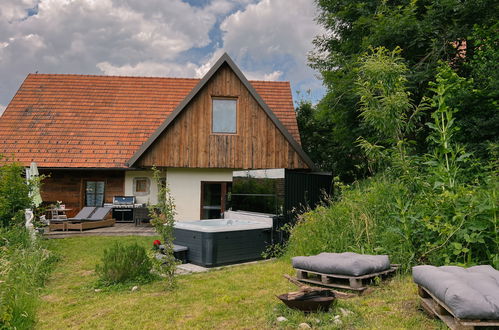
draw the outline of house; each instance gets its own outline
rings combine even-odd
[[[163,171],[176,203],[177,220],[194,220],[219,216],[224,211],[225,197],[230,188],[233,170],[280,168],[289,169],[310,169],[314,166],[301,147],[289,82],[248,81],[228,55],[224,54],[202,79],[126,77],[61,74],[29,74],[0,118],[0,153],[28,166],[32,162],[36,162],[42,174],[51,175],[43,181],[42,196],[44,201],[63,201],[74,213],[84,206],[96,206],[112,202],[114,196],[135,196],[138,203],[157,203],[157,185],[153,182],[151,168],[155,166]]]

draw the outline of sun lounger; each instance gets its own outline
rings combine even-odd
[[[367,289],[367,284],[376,277],[382,278],[390,275],[394,273],[399,266],[391,264],[387,255],[365,255],[348,252],[344,253],[322,253],[318,255],[306,257],[302,256],[292,258],[292,263],[297,272],[297,277],[300,281],[332,287],[347,289],[361,292]]]
[[[419,287],[419,293],[422,307],[431,315],[439,318],[452,329],[472,329],[476,327],[499,327],[499,271],[488,265],[465,268],[454,266],[445,266],[439,267],[425,265],[413,267],[413,280]]]
[[[78,230],[82,231],[85,229],[91,229],[112,226],[115,224],[115,219],[109,218],[109,215],[112,209],[113,208],[107,207],[97,207],[86,219],[76,219],[76,217],[69,220],[66,225],[66,230]]]
[[[61,230],[66,230],[67,228],[68,221],[81,221],[86,219],[90,217],[90,215],[94,212],[96,208],[94,207],[83,207],[78,213],[75,217],[71,218],[63,219],[51,219],[49,223],[49,229],[50,231]]]

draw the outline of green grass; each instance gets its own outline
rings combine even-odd
[[[38,313],[37,328],[46,329],[84,328],[123,329],[156,328],[181,328],[185,329],[220,328],[232,329],[237,328],[296,328],[299,323],[306,322],[315,327],[327,328],[394,328],[435,329],[444,328],[442,323],[431,320],[418,310],[416,287],[408,276],[394,278],[391,282],[381,285],[368,295],[347,300],[340,300],[329,313],[315,313],[308,315],[288,309],[274,296],[289,291],[296,291],[295,287],[280,275],[293,272],[289,262],[281,260],[234,267],[229,267],[204,273],[179,276],[176,291],[164,291],[164,284],[160,281],[142,285],[140,291],[111,289],[95,292],[94,288],[97,278],[94,270],[102,255],[104,249],[116,241],[142,244],[149,248],[154,238],[148,237],[81,237],[50,241],[49,247],[61,256],[61,260],[56,267],[41,297],[42,303]],[[354,312],[351,316],[342,317],[342,326],[333,325],[334,316],[340,314],[339,306]],[[284,316],[289,320],[280,324],[276,322],[277,316]]]

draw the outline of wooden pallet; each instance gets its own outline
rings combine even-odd
[[[480,320],[460,319],[454,315],[450,308],[436,297],[428,290],[422,286],[418,286],[418,291],[423,309],[431,316],[436,318],[437,317],[445,323],[451,330],[463,330],[474,329],[480,327],[488,327],[496,329],[499,329],[499,320]]]
[[[368,274],[360,276],[351,276],[335,274],[327,274],[300,269],[296,268],[296,276],[299,281],[330,287],[352,290],[361,293],[366,290],[369,283],[377,277],[382,279],[394,274],[397,269],[398,269],[399,265],[392,264],[390,269],[380,272]]]

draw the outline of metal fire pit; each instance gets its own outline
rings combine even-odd
[[[335,301],[335,296],[333,292],[329,291],[323,291],[320,293],[320,297],[314,297],[309,299],[295,300],[288,300],[288,293],[277,296],[282,302],[288,306],[288,307],[306,312],[328,311],[331,305]]]

